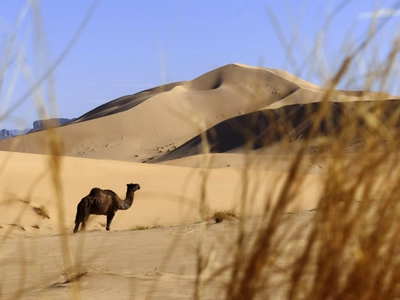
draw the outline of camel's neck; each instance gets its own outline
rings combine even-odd
[[[126,193],[126,197],[124,201],[120,201],[119,208],[121,210],[125,210],[131,207],[132,204],[134,199],[134,191],[130,188],[128,188]]]

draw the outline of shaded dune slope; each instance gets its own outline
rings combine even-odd
[[[290,141],[304,137],[325,95],[325,90],[283,71],[235,64],[231,64],[211,71],[191,81],[173,83],[114,100],[104,104],[79,117],[71,124],[52,129],[63,141],[64,154],[71,156],[145,162],[158,162],[201,153],[201,136],[204,132],[213,152],[226,152],[239,149],[249,142],[248,149],[256,149],[269,146],[282,140]],[[329,99],[330,120],[323,121],[316,135],[332,136],[338,128],[345,125],[347,118],[357,117],[359,111],[367,112],[376,106],[372,103],[383,103],[384,116],[389,119],[397,111],[400,103],[396,97],[379,93],[363,92],[335,91]],[[49,153],[47,145],[50,137],[45,130],[6,140],[0,141],[0,150],[33,153]]]
[[[84,121],[92,120],[98,118],[110,115],[128,110],[136,106],[150,98],[158,94],[163,92],[167,92],[179,85],[185,84],[182,82],[175,82],[150,89],[142,91],[133,95],[129,95],[121,97],[99,106],[92,110],[75,119],[72,123],[78,123]]]
[[[212,153],[223,153],[237,150],[241,151],[256,150],[264,147],[268,147],[283,140],[290,143],[296,140],[301,140],[310,134],[310,129],[315,116],[321,108],[321,103],[310,103],[306,104],[296,104],[284,106],[276,109],[266,109],[232,118],[220,123],[188,141],[173,151],[153,161],[154,162],[161,162],[205,153],[204,149]],[[312,138],[328,137],[337,137],[348,124],[358,124],[349,137],[348,146],[361,141],[366,134],[373,134],[383,142],[387,142],[385,132],[389,123],[391,127],[400,127],[398,117],[400,109],[400,100],[387,100],[377,107],[373,101],[353,102],[328,102],[328,117],[324,118],[318,126]],[[381,115],[380,120],[382,126],[380,131],[365,120],[365,115],[359,115],[360,111],[375,113],[378,107]],[[325,146],[329,146],[329,141],[325,140]]]

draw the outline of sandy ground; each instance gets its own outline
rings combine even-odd
[[[215,262],[211,263],[204,278],[204,299],[224,298],[224,287],[229,279],[230,269],[208,283],[207,277],[219,268],[229,264],[238,229],[238,220],[226,221],[217,224],[213,219],[200,223],[198,197],[205,179],[206,200],[210,211],[235,209],[240,213],[240,194],[246,184],[249,188],[248,195],[251,208],[247,214],[246,229],[251,233],[264,224],[264,220],[257,217],[267,201],[274,201],[271,196],[278,191],[286,173],[282,171],[261,169],[259,163],[242,174],[239,154],[216,155],[213,159],[214,168],[208,169],[205,175],[203,169],[195,166],[201,159],[188,159],[185,167],[162,164],[152,165],[139,163],[69,157],[62,157],[62,192],[61,197],[64,222],[60,224],[61,219],[56,192],[52,188],[51,173],[48,169],[49,156],[44,155],[0,152],[1,161],[6,162],[1,175],[2,189],[0,241],[1,291],[4,299],[14,298],[29,299],[47,298],[68,299],[76,288],[83,299],[107,299],[116,295],[118,299],[190,299],[194,296],[198,241],[202,241],[203,256],[211,255]],[[72,233],[77,203],[94,186],[114,189],[123,198],[126,182],[138,182],[141,186],[130,209],[125,211],[118,211],[109,232],[104,230],[105,216],[90,216],[86,232]],[[311,171],[303,174],[306,183],[304,193],[296,198],[290,221],[293,226],[299,226],[304,219],[312,217],[315,212],[309,212],[316,204],[320,182],[325,175]],[[76,282],[67,283],[68,263],[64,261],[65,248],[74,265],[83,276]],[[45,206],[51,219],[45,219],[36,213],[34,207]],[[283,160],[281,164],[275,163],[275,169],[284,168],[287,162]],[[233,165],[235,161],[239,164],[235,167],[220,167],[228,162]],[[284,291],[276,289],[277,296]]]
[[[41,236],[30,238],[2,240],[2,251],[1,276],[2,292],[5,299],[17,297],[24,299],[70,299],[73,288],[77,288],[83,300],[96,298],[105,299],[113,298],[122,299],[192,299],[194,295],[197,260],[197,246],[201,240],[204,255],[212,258],[202,276],[202,294],[204,299],[224,299],[224,288],[227,284],[232,270],[228,268],[217,277],[213,277],[213,273],[229,265],[232,258],[232,248],[236,238],[238,220],[219,223],[198,224],[183,226],[158,228],[140,231],[126,231],[106,232],[101,229],[68,236],[69,249],[81,276],[77,282],[65,282],[68,272],[63,261],[60,236]],[[304,212],[288,215],[285,225],[290,227],[302,224],[313,226],[312,222],[315,212]],[[254,217],[246,223],[247,231],[257,230],[265,221]],[[277,279],[274,295],[268,295],[277,299],[282,296],[285,288]],[[301,245],[304,237],[295,236],[291,251],[297,251]]]
[[[273,203],[278,195],[279,187],[285,179],[286,172],[282,171],[290,161],[284,160],[280,163],[276,163],[276,157],[272,157],[268,160],[264,158],[264,162],[275,161],[264,168],[259,164],[254,164],[254,168],[248,168],[244,173],[241,165],[234,166],[235,162],[239,163],[242,155],[238,154],[222,155],[210,155],[210,161],[217,166],[226,166],[205,169],[195,166],[202,163],[201,157],[186,159],[185,166],[173,166],[166,164],[147,164],[128,162],[65,157],[61,158],[62,168],[60,176],[61,194],[57,196],[52,180],[53,173],[49,168],[50,157],[46,155],[0,152],[1,161],[6,162],[0,175],[1,186],[0,191],[3,200],[0,204],[1,210],[8,213],[2,216],[0,234],[9,236],[55,234],[59,234],[59,208],[61,204],[65,218],[63,226],[67,232],[72,232],[78,202],[89,193],[92,187],[112,189],[124,199],[127,183],[140,183],[141,189],[136,192],[132,208],[126,211],[118,211],[112,225],[112,230],[129,230],[141,226],[151,227],[193,224],[199,221],[199,199],[203,190],[205,191],[204,198],[210,213],[220,210],[240,209],[243,189],[247,188],[247,200],[252,206],[244,216],[257,215],[263,208],[267,199]],[[317,165],[308,172],[301,175],[305,183],[304,194],[299,193],[293,201],[293,211],[315,208],[323,173],[319,175],[321,167]],[[88,229],[104,229],[105,216],[90,216]],[[35,212],[34,208],[44,206],[48,211],[50,219],[44,219]]]
[[[194,295],[198,249],[212,259],[202,277],[202,291],[204,299],[224,298],[224,291],[231,272],[229,267],[216,278],[211,277],[214,271],[229,264],[236,239],[240,220],[246,220],[246,229],[249,233],[257,231],[266,221],[260,217],[266,205],[274,205],[280,194],[299,145],[302,133],[307,124],[300,116],[292,131],[284,129],[293,140],[272,139],[263,147],[247,151],[239,128],[227,130],[225,124],[240,124],[244,116],[253,116],[259,111],[280,116],[283,110],[293,106],[295,111],[322,100],[323,89],[282,71],[232,64],[205,74],[193,80],[169,85],[112,101],[87,113],[72,124],[51,130],[32,133],[0,142],[0,299],[70,299],[76,291],[84,299],[192,299]],[[285,213],[287,217],[282,229],[312,226],[327,167],[336,158],[327,156],[315,161],[310,155],[314,150],[310,148],[301,164],[299,174],[302,184]],[[72,234],[77,204],[94,187],[113,190],[124,199],[127,183],[140,183],[141,189],[136,192],[131,209],[117,212],[108,233],[105,229],[106,216],[90,216],[86,230]],[[388,95],[337,92],[330,101],[337,103],[358,103],[368,99],[395,99]],[[207,145],[202,144],[199,138],[205,132],[227,149],[207,155]],[[235,210],[240,218],[216,224],[211,217],[214,211]],[[62,156],[50,156],[55,136],[61,142]],[[284,292],[284,287],[277,278],[275,292],[270,298],[280,299]],[[291,236],[294,252],[302,243],[304,236]],[[206,205],[207,221],[200,218],[200,208],[203,201]],[[79,281],[66,282],[73,272],[78,273]],[[54,162],[60,163],[59,171],[55,173]],[[211,134],[215,128],[221,135],[216,137]],[[256,128],[255,133],[265,136],[265,132]],[[354,159],[350,152],[346,159]]]

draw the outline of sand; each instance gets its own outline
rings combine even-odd
[[[175,83],[111,101],[87,113],[68,125],[0,141],[0,267],[0,294],[5,299],[12,298],[31,299],[46,298],[69,299],[77,289],[83,299],[190,299],[194,296],[197,252],[200,238],[205,253],[210,253],[215,261],[204,276],[230,261],[229,249],[235,241],[239,220],[231,220],[216,224],[212,217],[214,211],[235,210],[240,218],[248,220],[247,230],[256,230],[266,221],[260,218],[267,203],[275,205],[299,147],[299,140],[309,126],[307,120],[325,95],[323,89],[283,71],[232,64],[209,72],[191,81]],[[133,205],[129,210],[117,212],[109,233],[105,229],[106,216],[90,216],[86,231],[72,234],[77,204],[94,187],[113,190],[124,199],[127,183],[140,183],[141,189],[135,193]],[[313,218],[325,177],[327,162],[335,158],[329,157],[314,160],[311,155],[315,149],[311,145],[300,167],[300,173],[303,184],[285,212],[291,216],[287,226],[296,226]],[[396,103],[400,100],[393,96],[374,93],[365,94],[336,91],[330,102],[339,114],[370,101],[393,100],[386,103]],[[204,286],[204,299],[223,298],[225,285],[230,276],[228,271]],[[276,121],[292,120],[292,125],[283,139],[266,130],[273,125],[261,118],[266,115],[274,117]],[[262,145],[255,139],[248,150],[242,128],[247,117],[256,119],[253,134],[263,138]],[[55,136],[61,141],[62,149],[56,161],[60,163],[59,173],[54,171],[51,141]],[[68,263],[78,267],[81,276],[77,282],[68,282]],[[201,201],[206,203],[207,220],[201,219]],[[45,210],[49,218],[37,214],[37,208]],[[209,136],[210,145],[203,144],[201,136]],[[277,283],[275,299],[279,299],[282,292]],[[292,237],[297,243],[301,243],[303,237]],[[246,209],[241,206],[243,198],[247,204]],[[265,127],[256,127],[263,122]]]

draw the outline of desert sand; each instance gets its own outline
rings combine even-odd
[[[202,298],[207,299],[223,298],[230,270],[209,280],[214,269],[229,264],[240,220],[246,220],[246,231],[255,231],[263,224],[265,207],[276,203],[305,133],[310,127],[310,119],[325,95],[324,89],[283,71],[233,64],[209,72],[191,81],[174,83],[111,101],[86,113],[71,124],[0,141],[0,294],[2,299],[68,299],[79,294],[84,299],[193,299],[195,290],[196,268],[199,247],[212,259],[202,277]],[[326,155],[316,160],[311,156],[323,142],[317,139],[307,149],[300,166],[302,184],[285,212],[287,228],[312,225],[329,162],[335,159],[325,148]],[[90,216],[86,230],[72,234],[77,204],[94,187],[113,190],[124,199],[127,183],[140,183],[141,189],[136,193],[131,209],[117,212],[108,233],[105,229],[106,216]],[[388,111],[400,101],[398,97],[377,93],[335,91],[328,101],[338,115],[374,101],[384,102]],[[234,210],[239,218],[216,223],[212,216],[214,211]],[[350,142],[346,159],[352,160],[358,144]],[[284,288],[277,280],[274,299],[280,299]],[[292,236],[294,248],[302,243],[303,236]],[[244,129],[247,125],[255,138],[248,141]],[[47,212],[48,219],[37,213],[38,207]],[[207,218],[202,217],[201,203],[205,203]],[[54,168],[54,160],[59,163],[60,169]],[[77,281],[70,280],[79,272]],[[283,135],[279,124],[284,124]],[[205,136],[210,143],[203,143]]]

